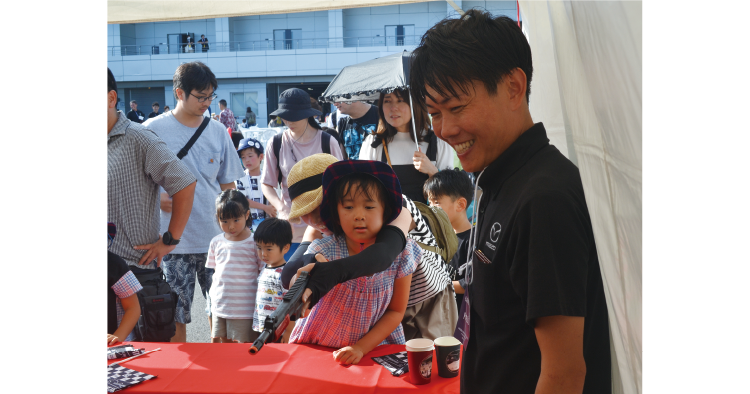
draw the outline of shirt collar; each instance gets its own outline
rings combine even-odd
[[[541,149],[550,144],[543,123],[540,122],[535,124],[523,133],[496,159],[485,169],[484,173],[480,179],[479,185],[483,190],[499,189],[505,181],[526,163],[535,154]],[[476,177],[480,173],[475,173]]]
[[[122,111],[117,111],[118,119],[116,123],[112,129],[108,134],[108,139],[112,137],[117,135],[124,134],[126,129],[129,127],[131,122]]]

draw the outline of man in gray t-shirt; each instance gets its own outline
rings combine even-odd
[[[204,268],[211,239],[221,232],[215,214],[215,200],[221,191],[235,187],[235,181],[244,175],[242,165],[224,125],[212,119],[182,160],[197,179],[193,208],[182,238],[176,248],[162,260],[168,283],[178,295],[176,318],[177,331],[171,342],[186,342],[186,326],[191,320],[190,310],[197,276],[203,294],[206,298],[211,285],[212,269]],[[215,96],[214,92],[218,85],[215,76],[207,66],[200,62],[189,62],[179,66],[174,75],[174,93],[177,100],[176,109],[159,117],[148,120],[143,124],[159,135],[173,152],[178,153],[193,135],[203,121],[203,115]],[[166,193],[161,194],[161,228],[165,228],[171,219],[172,201]]]

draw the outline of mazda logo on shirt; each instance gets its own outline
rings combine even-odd
[[[495,222],[492,227],[490,231],[490,238],[493,243],[496,243],[499,239],[500,234],[501,230],[501,226],[499,223]]]

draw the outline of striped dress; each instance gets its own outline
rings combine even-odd
[[[209,295],[211,300],[211,312],[217,316],[226,319],[253,319],[257,289],[258,275],[265,265],[257,256],[255,243],[252,235],[243,241],[228,241],[222,232],[211,240],[206,266],[215,270]]]
[[[444,290],[448,286],[452,286],[452,283],[449,272],[449,265],[438,255],[433,252],[426,250],[420,248],[421,252],[421,259],[412,277],[409,299],[407,306],[412,306],[432,297]],[[411,199],[403,195],[404,204],[410,213],[416,226],[408,235],[409,238],[427,245],[433,246],[437,246],[435,239],[419,210],[414,204]]]
[[[370,277],[360,277],[337,285],[318,302],[307,318],[298,319],[290,338],[290,343],[308,343],[337,348],[354,345],[358,341],[377,323],[386,311],[393,294],[395,280],[413,273],[419,262],[421,248],[412,240],[408,240],[405,250],[399,255],[389,268]],[[323,239],[313,241],[305,254],[321,253],[329,260],[340,259],[348,256],[345,238],[330,236]],[[402,327],[400,323],[397,328],[379,344],[405,344],[405,339]],[[367,248],[360,253],[367,254]]]

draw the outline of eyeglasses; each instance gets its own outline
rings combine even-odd
[[[190,95],[197,98],[200,103],[202,103],[206,101],[211,101],[217,98],[218,97],[214,92],[212,95],[204,97],[200,97],[196,96],[191,93],[190,94]]]

